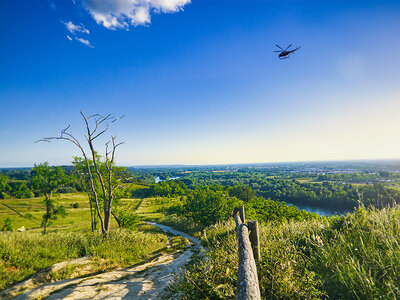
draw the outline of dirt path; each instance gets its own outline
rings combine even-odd
[[[130,268],[117,270],[83,278],[68,279],[41,285],[35,288],[26,291],[14,298],[17,299],[104,299],[159,299],[161,294],[170,282],[174,273],[180,271],[189,261],[193,254],[195,249],[201,248],[199,240],[193,237],[164,225],[148,222],[150,224],[158,227],[165,232],[175,235],[179,235],[190,240],[191,244],[183,252],[170,254],[165,254],[158,257],[152,261]],[[18,285],[23,286],[24,282]]]

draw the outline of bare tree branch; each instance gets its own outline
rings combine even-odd
[[[115,141],[117,136],[111,136],[112,148],[111,152],[108,149],[111,141],[106,142],[105,163],[108,175],[107,177],[108,189],[106,187],[96,159],[96,152],[93,143],[95,139],[105,133],[109,128],[111,124],[124,117],[122,116],[117,118],[113,115],[110,114],[106,115],[95,114],[87,116],[81,111],[79,112],[84,120],[87,134],[84,135],[89,147],[94,169],[101,186],[103,200],[104,220],[101,214],[94,179],[88,157],[83,147],[80,143],[69,131],[70,125],[61,131],[59,136],[46,137],[35,142],[50,142],[53,140],[65,140],[70,142],[77,146],[81,151],[84,158],[89,176],[91,188],[94,197],[97,213],[101,223],[102,231],[105,237],[108,235],[110,218],[112,211],[113,194],[112,173],[112,168],[114,164],[115,152],[117,147],[123,144],[123,142],[116,144]],[[103,128],[99,129],[101,125]],[[91,122],[93,127],[90,126]],[[92,122],[89,120],[95,120]]]

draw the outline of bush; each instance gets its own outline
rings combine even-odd
[[[29,219],[34,219],[34,218],[33,214],[32,214],[28,212],[24,214],[25,217]]]
[[[199,188],[197,189],[187,196],[186,203],[182,207],[182,212],[187,216],[193,219],[194,222],[199,223],[204,226],[208,226],[222,221],[226,221],[231,215],[233,210],[236,206],[240,205],[240,201],[235,198],[231,198],[226,191],[219,189],[214,190],[207,187],[208,188]]]
[[[124,211],[123,211],[118,214],[118,219],[121,227],[133,230],[136,226],[138,222],[139,218],[139,217],[137,214],[133,213],[128,213]]]
[[[57,193],[62,193],[60,194],[67,193],[73,193],[77,191],[74,187],[67,186],[65,187],[59,188],[57,191]]]
[[[10,217],[8,217],[5,219],[5,223],[2,229],[2,231],[13,231],[12,223],[12,219],[11,221]]]

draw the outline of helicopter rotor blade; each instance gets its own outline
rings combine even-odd
[[[294,52],[300,49],[300,46],[295,49],[290,52]]]
[[[279,50],[276,50],[272,52],[279,53],[277,52],[281,53],[283,51]]]
[[[279,45],[275,44],[277,47],[284,51]]]
[[[292,45],[292,42],[285,50],[285,51],[289,49]]]

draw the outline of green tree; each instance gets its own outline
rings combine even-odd
[[[228,193],[222,190],[219,186],[214,187],[214,189],[208,187],[202,188],[198,188],[187,196],[186,202],[183,207],[183,212],[190,217],[196,222],[201,224],[204,226],[208,226],[218,222],[227,220],[231,215],[234,208],[241,203],[235,198],[229,197]]]
[[[249,187],[244,185],[235,185],[229,189],[229,192],[230,196],[235,196],[239,199],[244,201],[247,202],[252,201],[250,200],[256,196],[254,191]]]
[[[8,183],[9,179],[8,177],[4,175],[0,175],[0,198],[2,199],[6,197],[5,194],[10,192],[11,188]]]
[[[9,217],[8,216],[5,220],[4,226],[2,227],[2,231],[13,231],[12,222],[11,218]]]
[[[58,215],[65,217],[66,213],[64,206],[61,205],[56,207],[55,201],[50,197],[52,197],[52,193],[60,187],[65,183],[65,175],[61,167],[50,167],[47,162],[41,164],[35,165],[31,172],[31,181],[33,188],[45,196],[44,200],[46,208],[46,212],[43,216],[42,221],[42,225],[44,229],[43,233],[46,234],[46,230],[49,225],[51,220],[57,219]]]
[[[12,182],[14,183],[12,186],[12,190],[11,192],[14,197],[19,198],[30,198],[34,197],[34,193],[29,189],[26,182],[24,181],[21,181],[17,182]]]

